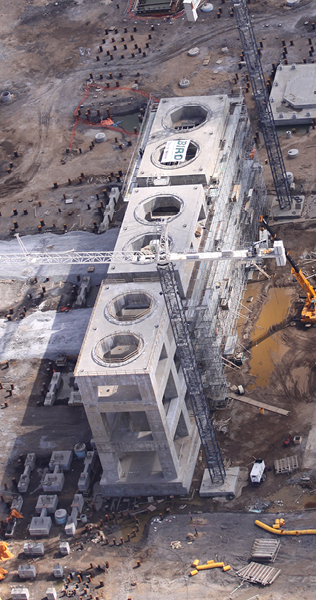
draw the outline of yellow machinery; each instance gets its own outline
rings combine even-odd
[[[316,291],[311,284],[307,278],[302,272],[288,252],[285,248],[285,254],[287,259],[291,266],[291,272],[298,282],[306,294],[306,299],[304,307],[301,313],[301,322],[305,323],[310,325],[316,323]],[[267,222],[261,215],[258,220],[269,233],[275,241],[277,238],[276,234],[272,231]]]

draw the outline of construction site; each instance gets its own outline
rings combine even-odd
[[[315,66],[316,16],[311,2],[289,0],[285,3],[217,0],[217,4],[144,0],[123,4],[110,0],[17,1],[2,13],[0,180],[0,422],[2,445],[0,464],[0,596],[2,600],[56,600],[65,596],[96,600],[178,597],[232,600],[313,598],[313,563],[316,557],[316,413],[315,409],[316,221],[314,164],[316,160]]]

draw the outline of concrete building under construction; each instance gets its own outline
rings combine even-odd
[[[200,445],[198,434],[155,264],[117,262],[113,259],[99,292],[78,360],[75,373],[103,470],[101,485],[106,496],[141,495],[182,494],[189,490]],[[258,217],[266,201],[266,193],[262,178],[262,170],[257,159],[247,111],[242,97],[215,96],[206,97],[170,98],[149,106],[126,191],[127,207],[115,250],[125,252],[147,248],[154,251],[162,221],[167,222],[169,243],[173,252],[241,249],[257,239]],[[227,260],[216,263],[201,263],[192,261],[175,264],[178,287],[186,312],[207,397],[213,409],[225,406],[228,388],[222,356],[236,353],[235,325],[244,288],[251,265]]]

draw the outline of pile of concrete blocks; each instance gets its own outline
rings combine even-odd
[[[78,517],[81,513],[84,505],[84,499],[82,494],[75,494],[71,506],[72,510],[71,514],[68,518],[65,527],[65,533],[70,536],[74,536],[77,527],[77,523]]]
[[[65,477],[63,471],[62,473],[60,467],[57,463],[54,468],[53,473],[46,473],[42,482],[42,488],[44,492],[61,492],[63,488]]]
[[[58,597],[56,589],[53,587],[51,587],[46,589],[46,596],[47,600],[57,600],[57,596]]]
[[[20,564],[18,568],[18,574],[20,579],[35,579],[37,574],[35,565],[27,564]]]
[[[45,398],[44,405],[45,406],[53,406],[55,402],[56,398],[57,392],[61,384],[62,379],[61,374],[60,372],[54,372],[51,379],[48,391]]]
[[[42,543],[38,542],[25,542],[23,548],[24,554],[27,556],[37,557],[38,556],[44,556],[45,551],[44,546]]]
[[[47,515],[47,508],[43,508],[40,515],[32,518],[29,530],[30,535],[35,537],[40,536],[38,537],[48,536],[52,525],[52,521],[51,517]]]
[[[103,220],[99,227],[99,233],[102,233],[108,230],[111,222],[113,218],[115,207],[119,198],[120,192],[118,187],[112,187],[110,193],[108,202],[104,211]]]
[[[84,469],[80,475],[78,482],[78,487],[79,491],[83,492],[87,492],[89,488],[90,484],[90,473],[95,463],[96,458],[96,454],[94,450],[87,452],[84,462]]]
[[[72,390],[70,393],[69,401],[68,402],[68,406],[83,406],[83,404],[80,392],[78,391],[80,390]]]
[[[34,453],[31,453],[27,454],[26,459],[24,465],[24,470],[19,479],[18,486],[18,491],[21,493],[26,493],[27,490],[29,485],[30,481],[31,472],[34,470],[36,458],[36,454]]]
[[[87,296],[89,292],[90,288],[90,281],[91,283],[90,277],[86,276],[88,277],[83,277],[79,290],[77,297],[74,303],[74,307],[79,308],[83,308],[86,304]]]
[[[29,600],[30,596],[30,593],[28,589],[24,587],[23,588],[19,587],[21,588],[12,588],[11,591],[11,599],[14,600]]]

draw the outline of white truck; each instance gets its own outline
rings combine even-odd
[[[265,464],[264,460],[260,459],[259,459],[255,461],[255,462],[250,473],[250,480],[253,485],[258,485],[263,481],[264,481],[266,477],[265,472]]]

